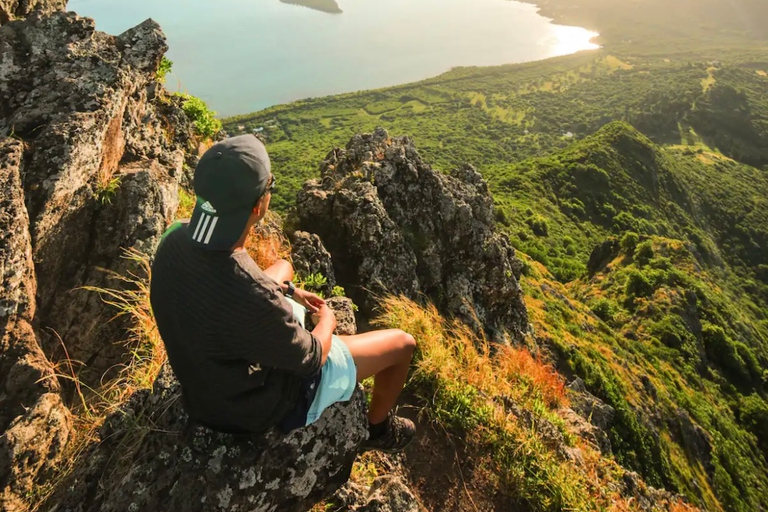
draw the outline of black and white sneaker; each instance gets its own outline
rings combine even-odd
[[[396,415],[390,412],[386,421],[386,430],[384,434],[364,442],[361,448],[363,452],[375,450],[387,453],[395,453],[403,451],[413,439],[416,431],[414,423],[410,420]]]

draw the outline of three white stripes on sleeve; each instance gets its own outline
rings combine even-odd
[[[205,213],[202,213],[198,221],[197,226],[192,237],[196,241],[207,245],[209,243],[215,228],[218,221],[218,217],[213,217]]]

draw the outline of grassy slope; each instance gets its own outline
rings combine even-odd
[[[301,181],[315,176],[315,166],[329,148],[344,144],[351,134],[383,126],[394,133],[412,134],[422,153],[440,169],[468,162],[477,166],[490,182],[497,202],[497,220],[508,230],[515,245],[548,268],[531,264],[524,282],[538,340],[556,349],[565,372],[581,375],[592,389],[619,411],[611,435],[619,462],[642,472],[651,483],[676,489],[709,510],[748,511],[768,507],[768,405],[765,394],[768,363],[768,249],[768,177],[760,168],[768,166],[768,51],[765,40],[768,4],[759,0],[662,1],[540,0],[545,15],[600,31],[605,49],[536,63],[488,68],[460,68],[430,80],[387,89],[298,102],[229,120],[229,131],[266,126],[273,158],[282,178],[276,206],[287,210]],[[588,260],[594,248],[610,236],[616,239],[615,247],[587,274]],[[642,134],[623,124],[605,125],[617,120],[630,122]]]

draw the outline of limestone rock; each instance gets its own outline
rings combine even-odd
[[[336,149],[328,155],[321,168],[321,179],[308,182],[298,194],[297,211],[301,229],[318,234],[332,255],[336,278],[367,313],[375,306],[377,295],[400,294],[416,299],[424,293],[444,312],[457,316],[477,329],[483,329],[500,342],[504,331],[519,339],[528,331],[527,315],[518,280],[522,267],[507,237],[494,230],[493,203],[487,184],[473,168],[465,165],[448,176],[434,170],[422,160],[410,139],[391,137],[381,129],[372,134],[354,136],[345,149]]]
[[[186,512],[231,510],[304,512],[317,502],[332,495],[348,478],[359,446],[367,437],[366,402],[360,387],[349,402],[336,404],[327,410],[316,423],[286,435],[273,430],[261,436],[236,436],[218,433],[190,423],[180,401],[180,386],[167,364],[156,382],[153,390],[136,393],[122,409],[106,421],[102,431],[102,442],[85,457],[89,465],[78,469],[60,495],[53,498],[50,504],[57,503],[59,512],[69,511],[182,510]]]
[[[66,9],[67,0],[0,0],[0,25],[12,20],[23,18],[34,12],[49,13]]]

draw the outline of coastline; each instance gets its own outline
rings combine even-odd
[[[279,0],[281,3],[304,7],[314,10],[330,14],[341,14],[343,11],[335,0]]]

